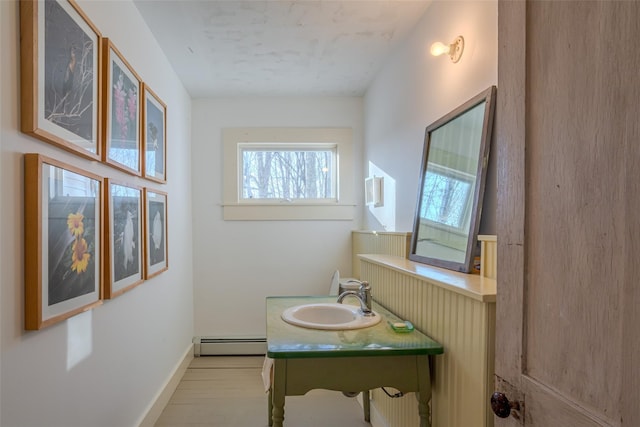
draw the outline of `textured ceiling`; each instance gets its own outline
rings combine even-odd
[[[425,11],[431,0],[378,0],[322,1],[308,0],[288,1],[274,0],[258,1],[133,0],[191,96],[195,98],[218,96],[263,95],[362,95],[373,78],[396,45],[407,36]]]

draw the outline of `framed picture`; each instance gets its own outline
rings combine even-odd
[[[122,183],[106,178],[105,185],[107,192],[105,203],[104,252],[105,256],[104,281],[104,299],[113,298],[135,287],[143,282],[143,253],[142,227],[143,221],[142,188],[128,184]]]
[[[104,92],[105,96],[104,117],[104,136],[103,161],[121,170],[134,175],[141,176],[141,131],[140,127],[141,119],[140,97],[141,79],[108,38],[103,38],[104,65]]]
[[[101,79],[101,34],[73,0],[36,0],[32,1],[20,1],[21,77],[21,131],[86,158],[101,160],[101,105],[99,98]]]
[[[161,183],[166,183],[166,105],[160,99],[146,84],[143,84],[143,144],[144,148],[143,165],[143,176],[151,180]]]
[[[103,181],[101,177],[43,156],[29,153],[24,155],[25,173],[25,330],[36,330],[56,323],[101,304],[101,271],[102,201]]]
[[[167,211],[167,194],[160,191],[145,188],[144,192],[145,214],[145,275],[146,280],[153,277],[168,269],[168,247],[167,234],[168,228]]]

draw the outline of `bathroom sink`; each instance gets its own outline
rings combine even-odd
[[[332,330],[344,330],[364,328],[375,325],[380,322],[381,316],[377,313],[373,312],[374,316],[364,316],[361,312],[359,307],[347,304],[335,303],[314,303],[300,305],[288,308],[284,310],[281,316],[284,321],[294,325],[313,329]]]

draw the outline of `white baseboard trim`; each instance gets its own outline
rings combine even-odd
[[[193,352],[193,346],[191,343],[187,348],[183,357],[174,368],[173,372],[166,381],[163,387],[158,392],[153,400],[150,404],[141,420],[138,424],[139,427],[153,427],[159,418],[189,366],[194,357]]]
[[[372,427],[390,427],[387,421],[376,409],[374,400],[370,399],[370,423]],[[363,407],[362,394],[358,394],[357,400],[361,407]]]

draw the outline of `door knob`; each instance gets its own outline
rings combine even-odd
[[[491,398],[491,407],[495,415],[501,418],[507,418],[511,413],[512,409],[516,410],[520,410],[520,406],[517,401],[511,402],[508,399],[503,393],[498,392],[494,392]]]

